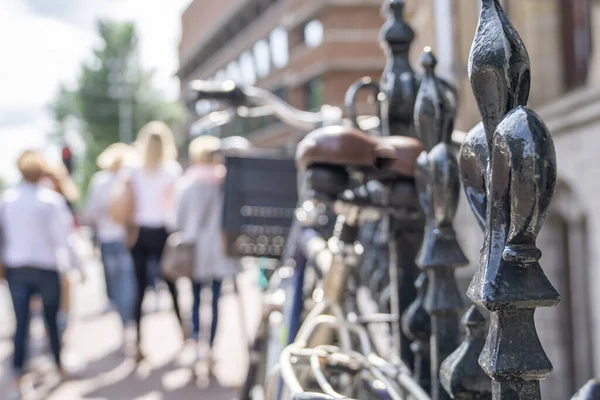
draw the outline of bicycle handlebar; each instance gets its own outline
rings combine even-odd
[[[269,91],[256,87],[250,86],[242,87],[237,85],[232,81],[228,81],[220,83],[199,80],[195,80],[188,83],[188,88],[185,95],[186,103],[190,106],[200,100],[215,100],[226,103],[234,107],[249,106],[266,106],[270,107],[274,115],[290,126],[306,131],[310,131],[315,129],[324,122],[324,117],[322,112],[318,113],[314,112],[303,111],[295,108]]]
[[[219,82],[199,80],[193,80],[188,85],[188,89],[185,94],[186,103],[189,107],[201,100],[215,100],[227,103],[234,106],[241,106],[247,103],[247,97],[243,90],[232,81]]]
[[[285,123],[303,131],[312,131],[324,123],[333,124],[343,124],[349,121],[344,120],[336,107],[323,107],[320,112],[310,112],[297,109],[267,90],[251,86],[241,87],[232,81],[218,82],[195,80],[189,83],[185,94],[186,104],[190,107],[198,101],[203,100],[216,100],[237,108],[237,110],[216,111],[199,120],[199,126],[217,127],[231,121],[236,114],[245,117],[255,117],[273,114]],[[363,116],[356,119],[361,129],[366,131],[377,129],[380,123],[379,116]],[[452,146],[459,149],[467,133],[459,131],[455,131],[452,136]],[[244,111],[240,113],[240,109]]]

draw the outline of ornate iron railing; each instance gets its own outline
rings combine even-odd
[[[420,137],[425,149],[417,163],[416,183],[425,217],[425,235],[416,261],[422,272],[416,282],[418,295],[403,316],[403,330],[412,343],[415,359],[413,372],[417,381],[431,393],[432,399],[459,399],[532,400],[541,399],[540,382],[550,374],[552,367],[536,333],[534,315],[536,308],[556,306],[561,297],[544,274],[539,262],[542,253],[534,244],[550,208],[556,182],[557,165],[552,138],[540,117],[527,106],[531,79],[528,53],[519,35],[504,12],[499,0],[481,0],[481,13],[469,60],[469,78],[482,120],[465,138],[458,159],[450,145],[456,111],[456,95],[450,85],[435,75],[436,60],[430,49],[426,49],[422,59],[424,75],[416,76],[408,61],[408,53],[415,34],[403,19],[404,0],[389,0],[388,19],[381,30],[381,38],[388,61],[380,87],[386,99],[382,108],[382,121],[389,120],[388,133]],[[461,320],[467,335],[460,344],[459,318],[465,308],[454,275],[454,269],[469,264],[456,239],[453,223],[460,192],[461,180],[467,199],[484,234],[478,268],[466,294],[473,303]],[[600,399],[600,387],[597,381],[590,381],[573,399]],[[489,329],[482,313],[483,308],[489,312]]]

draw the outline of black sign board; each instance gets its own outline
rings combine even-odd
[[[226,157],[227,175],[224,188],[223,230],[225,235],[226,251],[228,255],[237,257],[242,256],[279,258],[282,256],[297,205],[297,174],[294,159],[266,154],[255,153],[248,155]]]

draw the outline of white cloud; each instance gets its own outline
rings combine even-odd
[[[14,162],[19,152],[28,147],[43,147],[56,159],[59,149],[48,147],[46,135],[51,130],[51,122],[46,107],[53,98],[60,83],[75,84],[81,62],[91,54],[96,43],[95,20],[101,18],[135,21],[139,30],[142,62],[145,67],[155,69],[157,73],[155,84],[167,91],[171,99],[176,99],[178,85],[174,77],[177,67],[177,48],[180,32],[180,15],[190,0],[64,0],[2,0],[0,4],[0,53],[2,57],[0,64],[0,177],[15,177]]]
[[[0,35],[3,39],[0,48],[4,60],[0,64],[0,79],[2,90],[0,90],[0,106],[33,105],[46,104],[54,94],[59,81],[73,82],[78,68],[78,63],[88,52],[94,41],[93,32],[83,30],[56,19],[32,15],[22,8],[3,9],[3,4],[0,8]]]

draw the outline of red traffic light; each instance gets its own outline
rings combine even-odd
[[[64,146],[62,149],[62,161],[68,172],[70,175],[73,171],[73,159],[71,150],[68,146]]]
[[[72,157],[72,153],[69,147],[67,146],[66,146],[62,148],[62,159],[65,160],[69,159]]]

